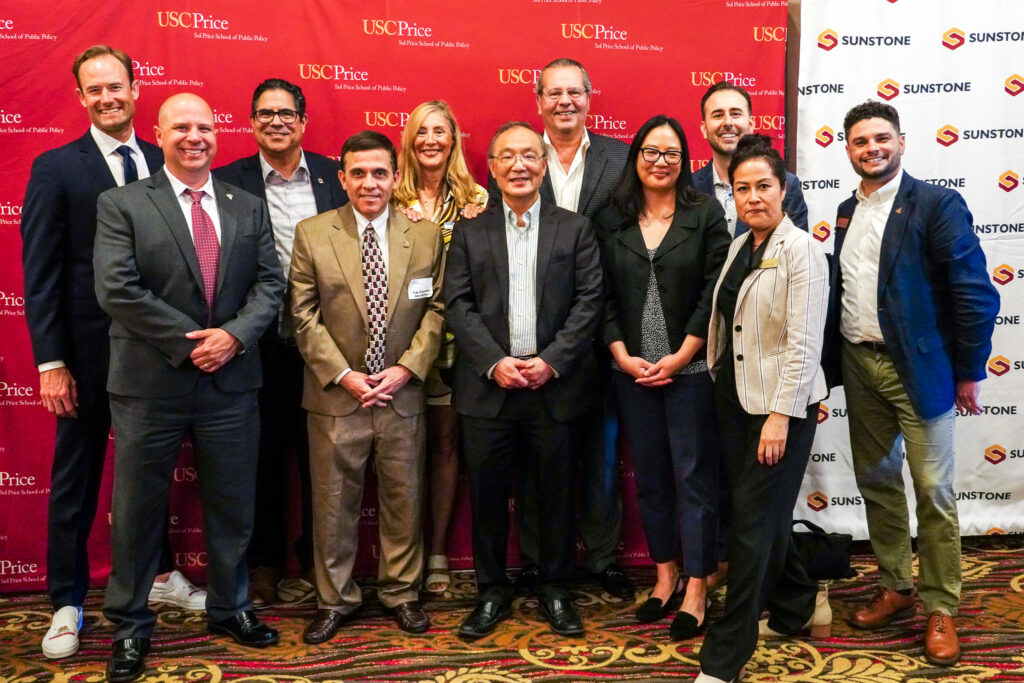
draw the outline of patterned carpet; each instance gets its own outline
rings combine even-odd
[[[283,586],[295,602],[261,612],[264,620],[281,631],[282,645],[265,651],[251,650],[206,633],[203,615],[162,606],[145,682],[409,681],[441,683],[556,681],[690,680],[696,672],[700,639],[676,644],[667,639],[668,620],[654,625],[637,625],[632,617],[636,605],[609,598],[594,584],[581,584],[572,596],[588,627],[585,638],[567,639],[552,635],[537,614],[535,600],[517,599],[512,617],[489,637],[468,645],[455,637],[455,628],[473,604],[474,584],[471,572],[457,572],[452,591],[426,604],[434,627],[421,637],[405,634],[386,616],[370,590],[359,618],[327,645],[313,647],[302,644],[301,633],[314,608],[309,591],[296,579]],[[853,608],[867,600],[878,577],[872,556],[861,547],[853,559],[860,576],[832,586],[831,599],[835,614],[831,638],[819,641],[793,640],[761,643],[748,665],[744,682],[826,682],[861,683],[909,681],[1024,681],[1024,538],[1004,537],[965,540],[963,611],[959,624],[964,656],[954,668],[933,667],[924,660],[922,650],[923,614],[905,618],[880,631],[867,633],[851,629],[843,619]],[[0,680],[23,683],[103,680],[112,631],[100,614],[101,592],[89,594],[82,648],[74,657],[53,662],[42,657],[38,645],[51,617],[48,603],[40,593],[0,598]],[[638,584],[649,590],[653,570],[630,570]],[[710,618],[722,612],[722,593],[717,593]]]

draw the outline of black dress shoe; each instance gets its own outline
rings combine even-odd
[[[412,600],[398,605],[390,610],[395,617],[397,623],[400,629],[406,632],[416,634],[426,632],[430,627],[430,622],[420,602],[416,600]]]
[[[208,627],[211,632],[229,635],[241,644],[250,647],[264,647],[278,643],[279,638],[277,631],[260,623],[251,611],[242,611],[229,618],[218,622],[210,622]]]
[[[126,638],[113,641],[112,654],[107,669],[108,680],[114,683],[121,683],[134,680],[140,677],[145,669],[145,658],[150,648],[150,638]]]
[[[633,600],[635,596],[635,590],[634,585],[631,581],[621,570],[617,565],[611,563],[602,571],[592,575],[609,595],[625,600]]]
[[[584,631],[581,619],[568,599],[540,600],[539,609],[540,613],[548,622],[552,631],[560,635],[569,636],[581,636]]]
[[[529,563],[524,566],[515,580],[513,586],[513,590],[517,596],[524,597],[535,595],[541,580],[541,571],[539,566],[535,563]]]
[[[511,615],[511,604],[497,601],[480,601],[469,616],[463,621],[458,630],[458,635],[463,638],[474,639],[485,636],[493,632],[499,623]]]
[[[309,623],[303,633],[303,641],[308,644],[321,644],[332,639],[342,624],[351,617],[335,609],[323,608],[317,610],[315,616]]]
[[[688,612],[678,611],[675,616],[670,626],[669,633],[670,640],[675,641],[687,640],[695,637],[699,635],[706,629],[707,619],[706,613],[704,620],[699,624],[694,616]]]
[[[652,623],[662,619],[672,610],[678,608],[685,593],[685,583],[683,587],[677,586],[676,591],[669,597],[668,601],[663,603],[661,599],[653,597],[646,600],[636,611],[635,616],[638,623]]]

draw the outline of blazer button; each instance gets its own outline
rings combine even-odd
[[[200,299],[200,303],[206,305],[207,303],[205,297],[201,297]]]
[[[739,333],[742,329],[741,325],[736,325],[735,327],[735,331]]]
[[[736,357],[736,360],[739,361],[743,361],[743,356],[742,354],[738,354]]]

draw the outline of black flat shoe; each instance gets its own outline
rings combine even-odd
[[[145,671],[145,658],[150,648],[150,638],[127,638],[115,640],[112,646],[112,653],[107,669],[108,680],[114,683],[124,683],[138,679]]]
[[[669,633],[670,640],[675,641],[687,640],[695,637],[703,633],[706,628],[707,622],[707,610],[710,606],[710,601],[708,601],[705,612],[705,616],[702,622],[698,623],[695,617],[690,613],[683,611],[678,611],[675,616],[670,626]]]
[[[685,593],[685,583],[682,587],[678,586],[666,603],[662,603],[661,599],[652,597],[645,601],[636,611],[635,616],[638,623],[651,623],[662,620],[672,609],[677,609],[680,604]]]

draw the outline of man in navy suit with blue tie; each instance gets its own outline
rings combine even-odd
[[[159,148],[135,137],[132,123],[140,84],[133,79],[132,60],[123,51],[96,44],[77,56],[73,65],[78,98],[93,124],[81,138],[39,155],[33,164],[24,199],[21,224],[26,315],[35,361],[40,373],[40,397],[45,408],[57,418],[55,451],[52,465],[47,529],[47,585],[55,613],[41,649],[49,659],[69,656],[78,650],[82,606],[89,583],[87,540],[95,515],[110,428],[110,415],[106,388],[109,318],[100,308],[95,295],[92,257],[99,193],[150,175],[164,164]],[[160,572],[150,594],[150,601],[171,602],[187,609],[203,610],[206,594],[173,569],[166,542]]]
[[[980,413],[980,381],[984,379],[999,298],[987,275],[985,256],[973,231],[973,219],[962,197],[954,190],[937,187],[910,177],[900,166],[905,144],[897,111],[888,104],[870,101],[850,109],[844,120],[848,157],[861,182],[854,196],[840,204],[836,225],[827,338],[832,340],[823,360],[831,383],[845,385],[853,463],[858,486],[863,497],[870,539],[879,565],[880,585],[873,599],[850,616],[852,626],[872,630],[915,611],[910,524],[902,473],[904,455],[897,442],[902,437],[915,490],[919,560],[918,593],[926,615],[925,657],[936,665],[953,665],[961,653],[954,622],[960,599],[961,577],[960,539],[953,479],[955,466],[954,427],[956,412]]]

